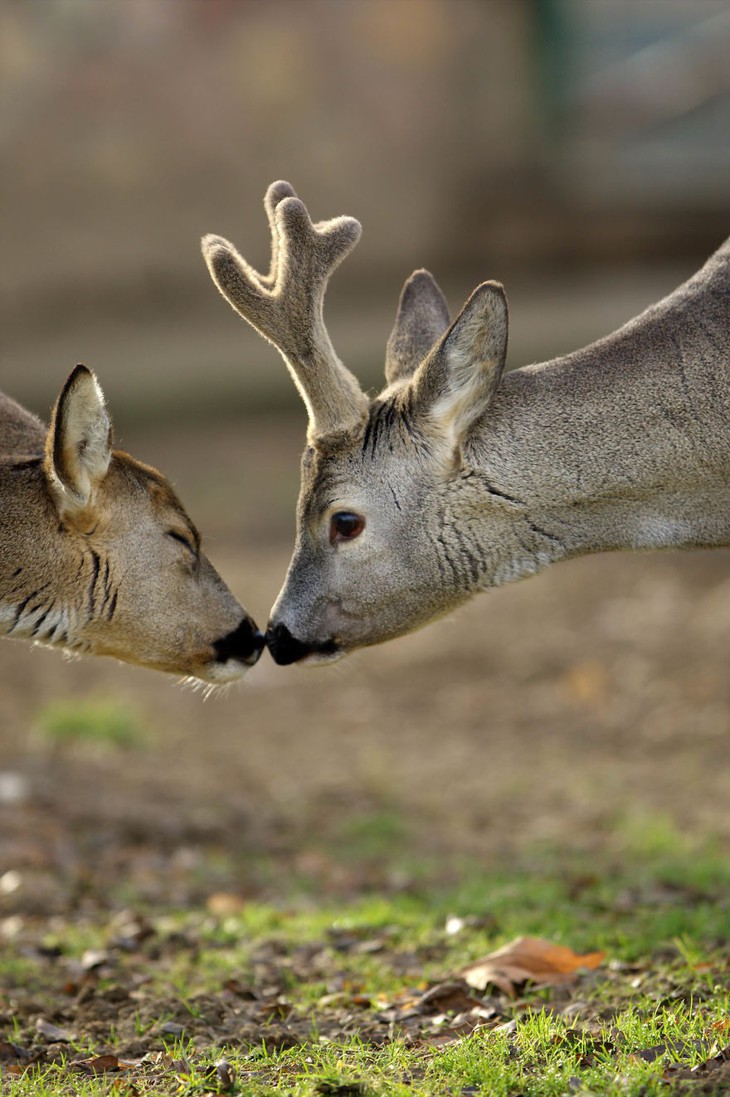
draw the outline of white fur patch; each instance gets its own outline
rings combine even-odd
[[[230,683],[239,679],[244,675],[249,668],[243,664],[233,659],[229,659],[224,663],[212,663],[207,667],[205,672],[207,681],[216,685],[222,685]]]
[[[658,514],[653,515],[642,515],[636,520],[633,538],[633,547],[638,549],[645,548],[653,548],[658,549],[676,547],[691,539],[691,528],[686,522]]]
[[[28,612],[23,612],[16,622],[17,606],[1,606],[0,611],[0,634],[14,638],[28,640],[48,646],[75,647],[73,640],[69,635],[71,620],[68,610],[64,609],[50,610],[44,618],[45,609],[42,605]],[[44,617],[37,634],[33,635],[34,630],[41,617]]]
[[[5,634],[15,618],[16,608],[13,606],[0,606],[0,634],[4,635]]]

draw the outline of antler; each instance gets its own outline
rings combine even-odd
[[[287,182],[279,181],[269,185],[264,202],[271,231],[272,249],[270,272],[265,276],[251,268],[228,240],[211,234],[202,239],[202,252],[214,283],[233,308],[280,351],[308,408],[311,436],[347,429],[361,423],[367,411],[367,401],[357,381],[338,359],[324,324],[323,301],[330,276],[359,240],[362,228],[356,219],[345,216],[313,224],[305,207]]]

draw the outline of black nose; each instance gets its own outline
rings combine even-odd
[[[295,638],[282,622],[268,628],[266,635],[266,641],[272,656],[278,665],[288,665],[300,660],[314,650],[311,646]]]
[[[333,655],[339,651],[337,641],[329,640],[319,643],[305,643],[294,637],[283,623],[273,625],[269,624],[266,635],[266,642],[273,658],[278,665],[288,665],[301,660],[307,656],[313,654]]]
[[[236,629],[212,644],[216,654],[216,662],[225,663],[230,659],[234,659],[252,666],[256,663],[265,644],[265,636],[250,618],[245,617]]]

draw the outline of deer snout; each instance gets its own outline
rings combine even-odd
[[[256,663],[265,645],[265,637],[250,617],[244,617],[237,628],[212,644],[216,654],[216,663],[226,664],[230,659],[252,666]]]
[[[311,656],[322,656],[329,657],[336,656],[339,652],[339,647],[336,641],[330,640],[318,643],[312,643],[301,641],[292,634],[284,623],[279,622],[275,624],[270,623],[266,635],[266,643],[275,662],[279,665],[289,665],[303,660]]]

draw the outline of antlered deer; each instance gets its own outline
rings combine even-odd
[[[93,372],[78,365],[66,381],[53,411],[50,429],[10,398],[0,393],[0,635],[55,647],[70,653],[104,655],[217,685],[234,680],[257,661],[264,639],[200,550],[200,537],[167,480],[156,470],[111,447],[111,425],[102,393]]]
[[[726,242],[691,280],[613,334],[573,354],[503,374],[508,334],[507,303],[502,285],[490,281],[478,286],[452,324],[441,292],[429,273],[417,270],[405,284],[386,354],[386,389],[369,401],[335,354],[323,322],[323,299],[329,277],[360,237],[359,222],[345,216],[315,225],[287,182],[270,186],[265,201],[273,239],[271,271],[264,277],[247,265],[230,242],[214,235],[203,238],[203,253],[214,281],[227,301],[282,353],[310,413],[293,558],[269,623],[268,644],[277,663],[324,659],[410,631],[450,611],[477,592],[535,574],[555,561],[606,550],[730,545],[730,241]]]

